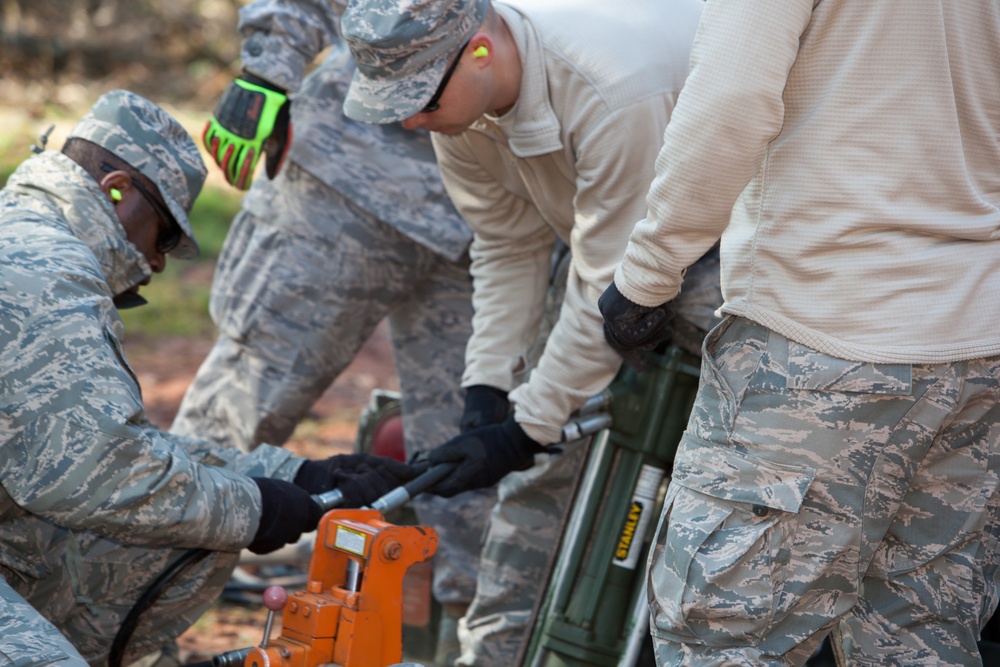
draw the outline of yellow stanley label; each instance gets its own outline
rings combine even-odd
[[[624,561],[628,558],[630,550],[636,530],[642,517],[643,510],[643,506],[640,502],[633,500],[629,512],[626,522],[621,534],[615,553],[615,559]]]

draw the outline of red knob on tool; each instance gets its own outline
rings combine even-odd
[[[266,588],[263,594],[263,605],[272,612],[281,611],[287,603],[288,598],[288,594],[285,588],[281,586],[274,585]]]
[[[287,591],[281,586],[274,585],[266,588],[263,594],[263,602],[266,608],[269,610],[265,625],[263,641],[260,648],[268,648],[270,636],[272,630],[274,617],[275,613],[283,609],[287,603],[288,597]]]

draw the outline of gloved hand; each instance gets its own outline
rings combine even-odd
[[[293,483],[269,478],[251,478],[257,484],[262,500],[262,515],[255,537],[247,548],[255,554],[265,554],[276,550],[287,544],[296,542],[302,534],[315,530],[324,512],[317,503],[312,500],[309,493]]]
[[[292,131],[289,112],[291,104],[284,90],[269,82],[248,72],[244,73],[227,87],[203,133],[203,141],[210,154],[223,170],[228,182],[241,190],[249,189],[257,162],[262,152],[267,154],[265,167],[268,178],[274,178],[280,169],[291,141]]]
[[[533,466],[535,454],[545,452],[546,448],[531,439],[510,414],[502,423],[484,426],[462,434],[430,451],[427,457],[432,465],[449,462],[457,463],[453,471],[428,491],[442,497],[451,497],[465,491],[492,486],[513,470],[525,470]]]
[[[320,461],[306,461],[300,468],[295,477],[295,484],[311,494],[319,494],[337,488],[345,498],[342,506],[350,508],[366,506],[387,493],[415,477],[415,472],[410,465],[389,458],[366,454],[353,454],[351,455],[337,455]]]
[[[502,422],[507,418],[509,411],[508,393],[492,386],[484,385],[474,385],[467,388],[464,406],[464,410],[460,423],[460,432],[465,433],[473,429]]]
[[[604,319],[603,329],[605,338],[609,345],[622,356],[626,363],[640,371],[646,362],[641,351],[649,351],[672,338],[673,330],[670,321],[674,315],[670,302],[654,307],[641,306],[632,302],[621,294],[613,281],[598,300],[598,307]]]

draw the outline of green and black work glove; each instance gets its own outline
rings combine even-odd
[[[507,392],[488,385],[474,385],[467,387],[463,413],[460,423],[460,432],[464,433],[479,427],[501,423],[508,417],[510,405]]]
[[[361,453],[363,454],[338,455],[318,461],[306,461],[299,469],[294,480],[295,484],[311,494],[320,494],[335,489],[339,490],[343,497],[342,507],[351,508],[367,506],[384,495],[414,478],[416,474],[410,465],[385,457]]]
[[[227,87],[203,133],[203,141],[211,156],[222,169],[228,182],[243,191],[250,187],[257,162],[262,152],[267,154],[265,167],[268,178],[274,178],[281,168],[292,138],[292,129],[290,119],[290,105],[286,91],[266,80],[245,71]]]
[[[673,335],[673,328],[670,322],[674,315],[670,302],[654,307],[642,306],[634,303],[621,294],[613,281],[598,300],[598,307],[604,319],[603,331],[605,339],[612,348],[621,355],[625,362],[637,370],[641,370],[646,362],[642,351],[650,351],[671,339]]]
[[[254,538],[247,548],[254,553],[261,554],[270,553],[288,544],[298,541],[302,534],[315,530],[324,513],[320,506],[310,497],[310,493],[293,483],[275,479],[253,477],[252,480],[257,484],[262,500],[261,520]]]
[[[534,464],[534,455],[548,451],[527,435],[511,414],[501,423],[484,426],[462,434],[430,451],[427,458],[431,464],[452,463],[458,464],[450,474],[428,491],[444,497],[451,497],[468,490],[490,487],[498,482],[509,473],[516,470],[526,470]]]

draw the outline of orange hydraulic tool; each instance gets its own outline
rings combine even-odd
[[[384,522],[381,512],[371,509],[330,511],[322,518],[305,588],[290,595],[284,610],[280,637],[250,651],[244,662],[245,667],[311,667],[330,664],[346,667],[385,667],[402,661],[402,581],[407,569],[413,564],[429,559],[436,552],[438,540],[433,529],[422,526],[397,526]]]
[[[371,509],[332,509],[325,514],[320,522],[305,589],[289,595],[280,587],[271,587],[264,593],[264,604],[270,609],[260,647],[235,650],[217,656],[212,660],[213,667],[386,667],[402,661],[402,599],[403,577],[411,565],[430,559],[437,550],[438,538],[434,529],[424,526],[398,526],[385,522],[383,513],[399,507],[440,480],[454,466],[447,464],[432,468],[412,481],[377,500]],[[337,491],[313,497],[325,510],[339,505],[342,499]],[[275,613],[284,609],[281,634],[272,642],[270,635]]]

